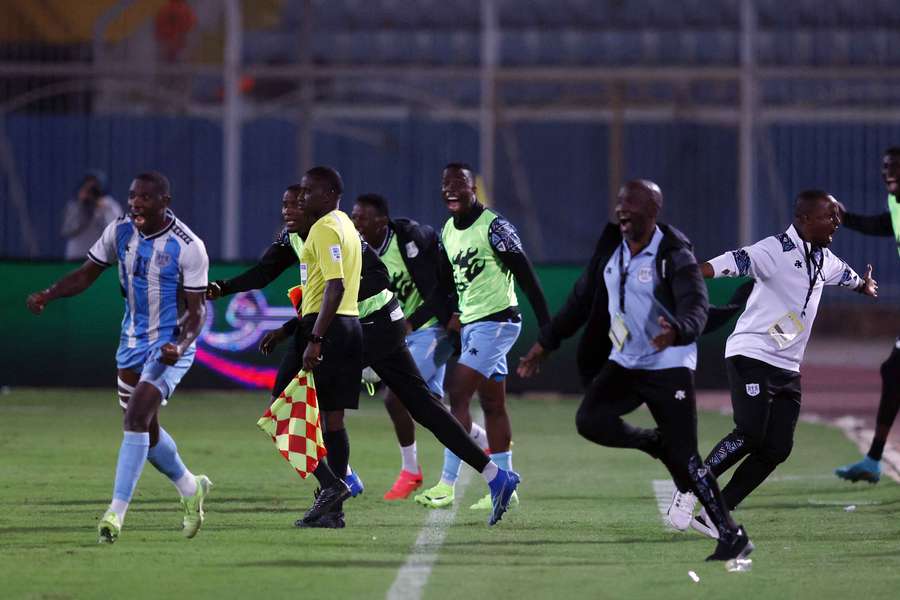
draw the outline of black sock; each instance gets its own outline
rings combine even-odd
[[[332,485],[338,480],[327,463],[323,460],[318,463],[317,467],[313,472],[313,474],[316,478],[321,489],[323,489]]]
[[[326,431],[324,434],[324,441],[328,453],[327,458],[329,466],[335,477],[342,480],[346,473],[349,462],[350,446],[346,428],[334,431]],[[341,507],[336,505],[335,511],[339,511]]]
[[[876,461],[880,461],[882,457],[885,444],[886,440],[874,437],[871,445],[869,450],[867,454],[868,457]]]

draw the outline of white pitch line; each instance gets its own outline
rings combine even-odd
[[[415,542],[405,563],[400,569],[386,596],[388,600],[419,600],[422,596],[444,540],[448,529],[454,520],[466,487],[471,479],[472,469],[464,465],[456,485],[456,500],[450,509],[432,509]]]
[[[674,483],[670,480],[653,480],[652,484],[659,512],[662,520],[667,529],[675,531],[669,523],[667,517],[667,512],[673,496],[675,489]]]

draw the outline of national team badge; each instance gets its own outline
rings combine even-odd
[[[760,387],[758,383],[750,383],[745,385],[746,392],[748,396],[753,397],[758,396],[760,392]]]
[[[414,258],[419,255],[419,250],[417,246],[414,241],[409,241],[405,246],[407,256],[410,258]]]
[[[639,282],[644,283],[648,283],[652,281],[652,271],[650,266],[644,266],[639,269],[637,277]]]
[[[167,253],[163,252],[157,252],[154,256],[154,260],[155,264],[158,268],[162,269],[168,266],[171,262],[171,255]]]

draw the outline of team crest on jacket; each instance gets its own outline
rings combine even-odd
[[[644,283],[648,283],[652,281],[652,271],[650,266],[644,266],[639,269],[637,278],[639,282]]]
[[[760,394],[760,387],[758,383],[749,383],[745,385],[746,389],[747,396],[754,397]]]
[[[172,258],[171,255],[165,252],[157,252],[154,257],[155,264],[158,268],[162,269],[166,267],[170,264]]]
[[[419,253],[419,249],[414,241],[409,241],[405,246],[407,257],[411,258],[415,258]]]

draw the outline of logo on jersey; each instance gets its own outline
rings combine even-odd
[[[154,260],[155,264],[159,269],[163,269],[171,263],[172,257],[171,255],[165,252],[157,252],[154,256]]]
[[[406,277],[404,273],[396,273],[390,276],[389,288],[398,298],[401,304],[405,304],[415,290],[414,283],[410,278]]]
[[[340,245],[332,245],[329,249],[331,257],[334,262],[341,262],[342,258],[341,248]]]
[[[686,398],[686,394],[685,390],[677,390],[675,393],[674,398],[677,400],[683,400]]]
[[[300,263],[299,267],[300,273],[300,279],[301,285],[306,285],[308,277],[308,268],[306,263]]]
[[[463,281],[455,277],[458,294],[464,292],[472,281],[484,271],[486,263],[484,259],[474,259],[477,255],[477,249],[473,248],[469,248],[464,251],[460,250],[450,262],[456,267],[456,272],[460,273],[465,280]]]
[[[414,241],[409,241],[405,246],[407,257],[411,258],[415,258],[419,254],[419,250],[417,246]]]
[[[644,266],[639,269],[637,277],[640,283],[647,283],[651,282],[653,278],[651,268],[650,266]]]
[[[753,397],[758,396],[760,392],[760,385],[757,383],[750,383],[745,385],[746,392],[748,396]]]

